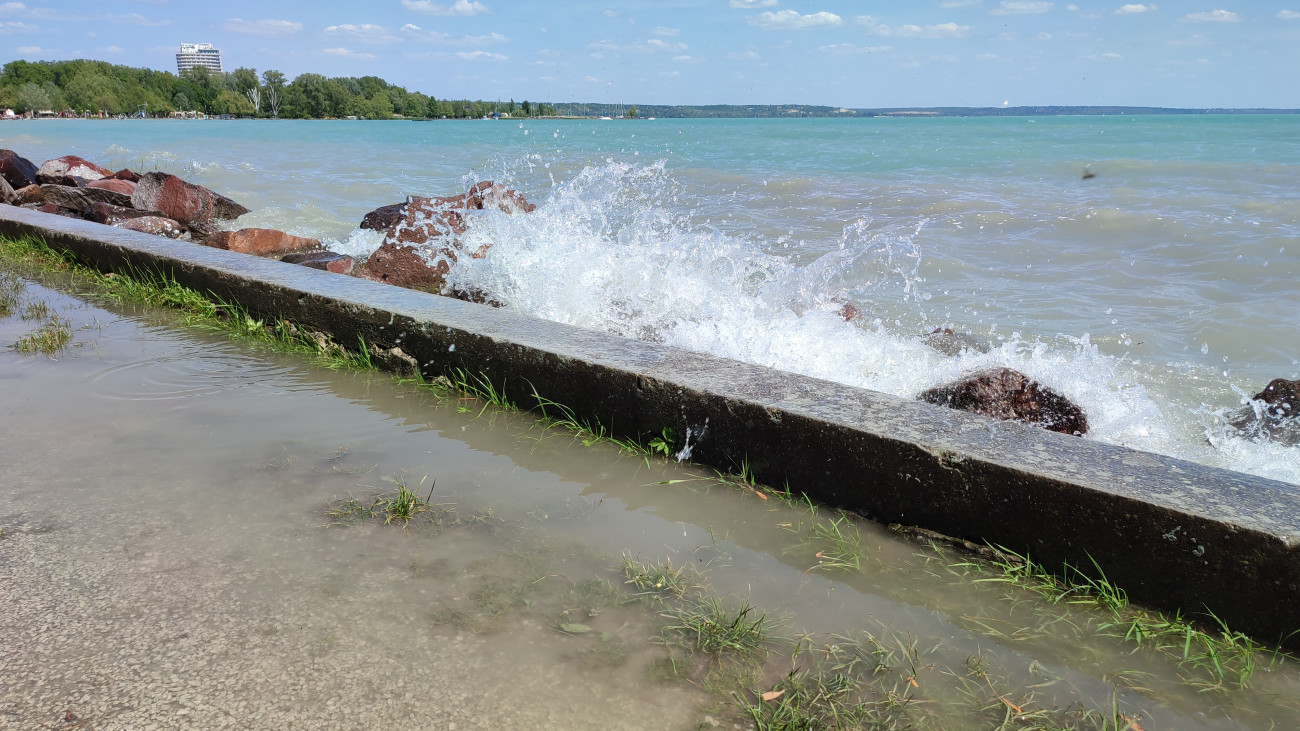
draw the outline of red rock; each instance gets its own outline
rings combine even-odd
[[[141,176],[129,169],[124,169],[114,173],[111,177],[114,179],[125,180],[134,183],[138,183]]]
[[[396,243],[385,243],[378,248],[357,271],[358,276],[369,280],[386,283],[401,287],[435,293],[439,293],[443,286],[445,276],[449,269],[449,263],[441,259],[432,267],[412,246]]]
[[[927,390],[917,397],[922,401],[979,414],[1002,420],[1013,420],[1065,434],[1082,435],[1088,431],[1086,417],[1080,408],[1063,396],[1011,369],[1000,367],[979,372],[955,382]]]
[[[133,194],[136,187],[136,183],[126,180],[111,178],[107,178],[88,182],[86,187],[100,189],[109,190],[129,196]]]
[[[295,236],[274,229],[247,228],[236,231],[219,231],[206,238],[202,243],[211,247],[258,256],[277,255],[319,248],[320,240]]]
[[[474,185],[466,195],[466,207],[481,210],[491,207],[495,207],[508,214],[523,213],[532,213],[537,207],[528,202],[523,195],[498,183],[491,181],[484,181]]]
[[[351,274],[356,265],[355,260],[348,256],[330,251],[315,251],[311,252],[293,253],[280,257],[283,262],[297,264],[338,274]]]
[[[121,221],[150,216],[161,216],[157,211],[143,211],[102,202],[92,202],[83,212],[83,217],[94,222],[109,225],[115,225]]]
[[[33,184],[16,190],[14,194],[14,205],[35,204],[43,204],[45,201],[44,194],[39,184]]]
[[[75,176],[90,181],[112,176],[112,171],[108,170],[75,155],[68,155],[46,161],[35,174],[36,182],[56,184],[61,184],[66,176]]]
[[[119,228],[168,237],[174,239],[181,237],[186,231],[182,225],[173,219],[154,215],[146,215],[138,217],[120,220],[110,225]]]
[[[466,229],[463,215],[458,209],[446,207],[446,199],[413,197],[403,206],[403,218],[388,231],[383,243],[393,243],[435,246],[450,246]]]
[[[63,208],[53,203],[46,203],[34,208],[41,212],[72,218],[80,218],[80,212]]]
[[[30,161],[11,150],[5,149],[0,149],[0,176],[6,180],[13,189],[18,190],[36,183],[37,167]]]
[[[192,184],[168,173],[152,172],[141,176],[136,188],[131,197],[133,206],[139,209],[160,211],[166,216],[186,224],[197,223],[208,223],[215,219],[232,219],[249,212],[243,206],[202,186]]]
[[[861,318],[861,314],[858,308],[852,304],[846,302],[837,312],[838,315],[847,322],[852,322],[853,320]]]

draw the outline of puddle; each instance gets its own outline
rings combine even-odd
[[[961,553],[898,537],[879,526],[788,505],[773,493],[723,484],[710,472],[629,455],[606,443],[590,445],[517,414],[482,412],[479,402],[438,400],[374,374],[334,371],[179,326],[165,313],[100,306],[29,281],[22,302],[41,301],[71,323],[72,344],[52,357],[0,348],[0,610],[0,727],[184,728],[673,729],[757,727],[733,698],[751,702],[777,728],[776,708],[800,693],[791,671],[824,672],[825,689],[841,693],[843,727],[982,728],[1113,728],[1118,718],[1144,729],[1270,728],[1300,726],[1300,670],[1261,653],[1248,690],[1207,688],[1234,684],[1193,663],[1125,640],[1113,614],[991,580],[1002,575]],[[761,662],[691,650],[700,636],[664,628],[698,622],[711,603],[769,625]],[[433,505],[404,527],[375,517],[329,515],[351,499],[364,508],[401,482]],[[629,584],[625,564],[683,568],[684,598]],[[36,325],[12,313],[0,319],[0,343],[15,343]],[[786,690],[764,702],[754,692]]]

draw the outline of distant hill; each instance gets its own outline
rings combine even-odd
[[[1298,109],[1205,109],[1117,106],[1026,106],[1004,107],[935,107],[851,108],[807,105],[662,105],[636,104],[638,117],[677,118],[785,118],[810,117],[926,117],[1122,115],[1191,114],[1298,114]],[[623,105],[593,104],[562,104],[556,105],[560,113],[578,116],[622,116]]]

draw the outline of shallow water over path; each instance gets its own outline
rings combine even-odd
[[[890,722],[924,728],[997,728],[1014,706],[1026,720],[1035,709],[1074,719],[1069,708],[1110,710],[1112,701],[1144,728],[1266,728],[1300,723],[1300,672],[1288,663],[1254,675],[1252,691],[1199,691],[1197,671],[1105,636],[1096,609],[1047,603],[1031,593],[971,579],[988,577],[957,554],[944,555],[855,520],[859,568],[835,573],[824,562],[829,549],[804,530],[816,517],[756,490],[726,486],[688,467],[625,455],[605,443],[586,447],[566,434],[538,430],[526,416],[485,411],[477,401],[434,401],[381,375],[333,371],[176,326],[165,314],[102,307],[28,282],[16,313],[0,320],[0,343],[11,343],[36,326],[21,309],[39,300],[72,321],[74,345],[53,359],[0,352],[0,727],[171,728],[444,728],[665,729],[753,727],[729,705],[732,694],[771,687],[792,665],[775,651],[760,675],[726,680],[707,659],[695,676],[665,678],[664,605],[637,601],[620,568],[623,556],[695,567],[711,593],[785,619],[774,635],[807,635],[806,647],[828,648],[830,634],[873,637],[881,699],[894,692],[901,708]],[[351,494],[363,505],[396,481],[433,495],[438,523],[418,519],[406,527],[326,515]]]

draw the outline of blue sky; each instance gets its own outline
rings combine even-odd
[[[327,0],[274,2],[165,0],[0,0],[0,61],[88,58],[175,71],[174,55],[180,42],[211,42],[221,49],[226,68],[278,69],[291,78],[307,71],[333,76],[373,75],[440,98],[686,104],[812,104],[853,107],[1119,104],[1192,107],[1300,107],[1300,0],[1125,3],[1018,0],[921,0],[913,3],[834,0],[371,0]]]

